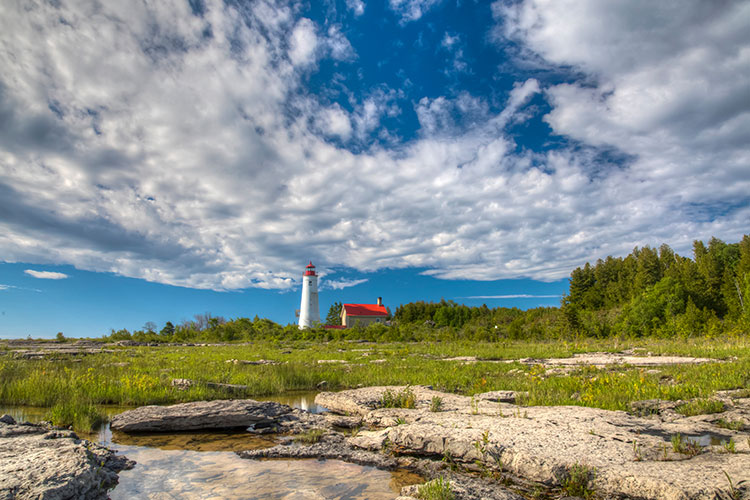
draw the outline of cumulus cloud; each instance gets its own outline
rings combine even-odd
[[[313,63],[316,59],[316,49],[318,46],[318,38],[316,34],[314,23],[309,19],[304,18],[298,21],[291,34],[289,40],[289,56],[293,64],[298,65],[305,65]]]
[[[750,187],[750,151],[748,144],[750,125],[750,102],[747,98],[747,83],[750,79],[750,40],[745,25],[750,16],[750,5],[745,2],[725,2],[720,9],[712,4],[696,1],[685,2],[679,8],[669,3],[619,2],[605,5],[599,2],[529,0],[516,4],[496,3],[495,10],[507,36],[519,42],[551,64],[569,67],[588,75],[588,81],[554,85],[545,90],[553,110],[544,118],[556,132],[595,147],[613,148],[631,156],[634,160],[627,170],[615,175],[623,181],[621,197],[644,198],[659,212],[666,214],[681,206],[684,211],[692,204],[725,203],[734,220],[746,209],[749,198],[741,193]],[[723,222],[742,232],[741,225],[727,219]],[[709,236],[705,229],[696,235]]]
[[[323,110],[318,117],[318,123],[322,130],[329,135],[338,137],[345,140],[351,136],[352,128],[349,116],[338,104],[337,104]]]
[[[23,272],[35,278],[42,279],[60,280],[68,278],[68,275],[64,273],[48,271],[39,271],[28,269]]]
[[[674,23],[684,31],[636,30],[638,22],[649,22],[646,6],[626,3],[606,13],[595,1],[584,7],[529,1],[494,8],[503,35],[550,64],[587,74],[587,83],[548,84],[525,78],[491,104],[469,92],[415,97],[412,102],[422,130],[413,141],[394,140],[384,123],[401,112],[402,91],[382,87],[362,90],[346,109],[309,93],[302,82],[320,59],[342,57],[327,41],[343,33],[301,18],[288,6],[262,1],[235,6],[208,0],[202,15],[194,15],[187,2],[58,4],[30,1],[6,7],[0,20],[0,252],[7,261],[64,264],[175,285],[222,290],[255,287],[283,289],[297,285],[301,268],[310,256],[322,266],[349,266],[362,271],[410,267],[427,268],[426,274],[448,279],[561,278],[586,260],[628,253],[635,245],[667,243],[688,252],[693,238],[715,236],[736,241],[750,219],[746,84],[750,41],[739,19],[747,19],[742,2],[705,14],[700,4],[681,6],[647,3],[663,22]],[[552,107],[545,119],[556,133],[568,138],[571,145],[534,151],[517,145],[510,128],[526,119],[530,102],[541,94]],[[416,18],[438,2],[401,0],[390,5]],[[360,142],[362,147],[347,149],[340,142]]]

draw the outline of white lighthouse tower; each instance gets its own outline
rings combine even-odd
[[[299,318],[299,329],[309,328],[320,322],[319,306],[318,301],[317,276],[314,265],[310,262],[307,266],[303,276],[303,280],[301,304]]]

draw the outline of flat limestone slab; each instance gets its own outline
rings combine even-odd
[[[260,402],[249,399],[242,400],[221,400],[192,402],[166,406],[146,406],[123,412],[112,418],[111,425],[112,430],[127,432],[164,432],[209,429],[223,429],[249,427],[262,427],[272,425],[293,411],[289,406],[270,401]]]
[[[108,498],[107,491],[118,483],[118,471],[134,466],[133,462],[97,444],[79,438],[71,431],[58,431],[39,425],[18,425],[0,421],[0,500],[16,500],[29,499],[60,500],[74,499],[89,500],[103,500]]]
[[[637,417],[624,412],[574,406],[552,407],[523,407],[484,400],[481,396],[473,398],[437,392],[424,387],[411,387],[416,399],[416,409],[377,408],[386,388],[396,393],[404,387],[371,387],[335,393],[320,393],[315,402],[333,411],[361,415],[364,422],[378,430],[364,431],[346,440],[350,445],[369,450],[397,450],[399,454],[439,459],[447,456],[457,463],[470,465],[480,462],[489,469],[509,471],[517,477],[551,486],[559,485],[561,477],[575,465],[585,465],[596,471],[592,486],[604,498],[615,497],[673,500],[728,498],[750,498],[750,433],[734,431],[718,427],[699,417],[683,417],[666,421],[658,417]],[[722,446],[708,442],[698,455],[692,457],[672,450],[671,438],[677,434],[704,441],[708,438],[734,440],[736,453],[730,453]],[[732,403],[734,415],[750,417],[750,399],[737,399]],[[442,411],[430,412],[431,399],[436,396],[442,398]],[[732,496],[728,475],[738,495]]]

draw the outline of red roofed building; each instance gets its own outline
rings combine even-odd
[[[388,313],[386,308],[382,303],[382,298],[378,297],[377,304],[343,304],[341,311],[341,325],[347,327],[351,327],[358,323],[362,326],[366,326],[372,323],[385,323]]]

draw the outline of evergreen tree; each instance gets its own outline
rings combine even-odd
[[[330,307],[326,317],[326,325],[332,326],[337,325],[341,325],[341,316],[342,302],[334,302]]]

